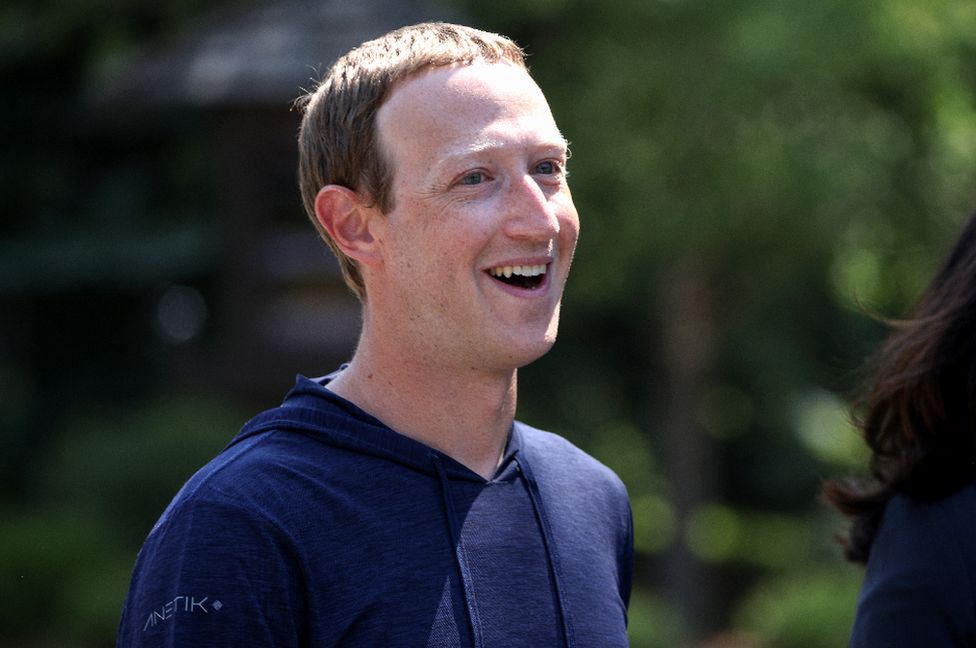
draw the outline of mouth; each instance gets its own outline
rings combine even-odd
[[[525,265],[499,266],[490,268],[486,271],[490,276],[499,281],[508,285],[529,290],[535,289],[541,286],[544,281],[548,267],[547,263],[537,265]]]

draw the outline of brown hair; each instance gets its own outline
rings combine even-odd
[[[871,481],[828,481],[822,490],[826,500],[854,520],[848,537],[844,541],[848,559],[858,562],[866,562],[888,499],[899,493],[918,499],[937,499],[949,495],[976,476],[976,216],[971,218],[949,255],[907,320],[894,323],[894,329],[876,354],[874,383],[861,402],[863,414],[858,422],[871,453]]]
[[[429,68],[472,63],[479,60],[493,63],[504,60],[525,68],[523,52],[514,42],[502,36],[468,27],[446,23],[423,23],[395,30],[377,39],[365,42],[338,59],[314,89],[295,103],[304,111],[299,136],[299,183],[306,212],[320,234],[337,256],[347,284],[360,299],[366,299],[361,274],[354,262],[340,251],[319,222],[315,212],[315,197],[322,187],[331,184],[342,185],[359,193],[387,214],[392,208],[391,181],[393,172],[379,148],[375,122],[377,113],[395,84]]]

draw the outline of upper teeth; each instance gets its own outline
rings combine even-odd
[[[503,276],[509,278],[513,275],[531,277],[545,274],[547,266],[543,264],[541,265],[526,265],[502,266],[491,268],[488,271],[492,276],[499,277]]]

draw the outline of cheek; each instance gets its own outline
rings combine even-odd
[[[560,226],[560,236],[566,245],[575,246],[579,235],[580,227],[580,222],[575,209],[572,209],[559,218]]]
[[[498,233],[500,225],[496,217],[497,212],[490,211],[470,210],[461,212],[454,212],[441,224],[432,230],[432,245],[436,246],[437,253],[450,261],[469,263],[483,251],[493,240]]]

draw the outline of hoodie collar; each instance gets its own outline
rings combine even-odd
[[[482,482],[505,479],[511,475],[513,461],[521,446],[521,436],[516,423],[510,432],[504,455],[492,480],[487,480],[448,455],[419,441],[394,431],[378,419],[325,387],[339,371],[314,379],[299,375],[294,386],[286,396],[281,406],[264,412],[249,421],[231,443],[232,445],[259,433],[275,429],[306,434],[330,445],[382,458],[425,473],[435,474],[430,457],[436,456],[448,478],[467,481]]]

